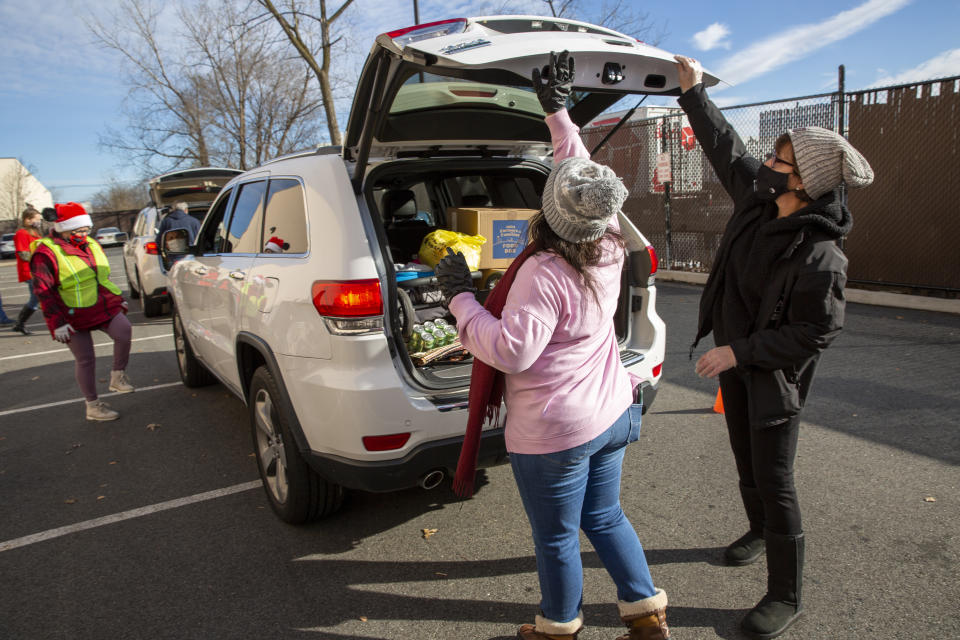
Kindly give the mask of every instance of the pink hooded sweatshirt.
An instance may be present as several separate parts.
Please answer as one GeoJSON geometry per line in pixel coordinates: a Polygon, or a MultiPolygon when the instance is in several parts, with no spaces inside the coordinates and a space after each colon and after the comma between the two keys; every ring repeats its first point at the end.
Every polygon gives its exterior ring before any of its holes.
{"type": "MultiPolygon", "coordinates": [[[[532,256],[521,266],[510,290],[500,320],[488,313],[472,294],[459,294],[450,301],[450,310],[456,318],[460,340],[473,356],[505,373],[505,402],[507,409],[505,435],[507,451],[522,454],[541,454],[566,450],[594,439],[610,427],[632,402],[632,381],[620,360],[613,319],[618,302],[624,253],[615,244],[605,242],[601,263],[591,268],[601,303],[599,307],[573,268],[560,257],[543,251],[532,256]]],[[[551,133],[555,165],[571,156],[590,157],[565,109],[545,118],[551,133]]],[[[615,216],[609,226],[619,232],[619,222],[615,216]]]]}

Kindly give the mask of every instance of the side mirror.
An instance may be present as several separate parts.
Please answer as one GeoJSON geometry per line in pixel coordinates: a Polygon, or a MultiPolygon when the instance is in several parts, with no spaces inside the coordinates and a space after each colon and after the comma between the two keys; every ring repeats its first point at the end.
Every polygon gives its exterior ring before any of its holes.
{"type": "Polygon", "coordinates": [[[175,263],[184,257],[193,253],[194,247],[189,245],[189,238],[187,230],[183,229],[173,229],[166,232],[162,235],[159,250],[163,266],[165,270],[169,271],[175,263]]]}

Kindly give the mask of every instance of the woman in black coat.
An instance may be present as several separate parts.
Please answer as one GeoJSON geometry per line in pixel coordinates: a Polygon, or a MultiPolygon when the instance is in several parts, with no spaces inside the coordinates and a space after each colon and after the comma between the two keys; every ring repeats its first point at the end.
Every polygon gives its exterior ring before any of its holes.
{"type": "Polygon", "coordinates": [[[741,627],[749,636],[766,639],[780,636],[800,613],[804,538],[793,475],[800,416],[820,355],[843,327],[847,260],[837,242],[851,230],[852,218],[841,198],[839,186],[862,187],[871,184],[874,175],[867,161],[843,137],[820,127],[793,128],[780,136],[764,163],[748,155],[742,140],[707,96],[698,62],[677,55],[681,94],[678,100],[719,179],[734,201],[734,212],[726,228],[701,299],[698,330],[694,345],[712,331],[716,346],[697,360],[696,371],[701,377],[719,377],[730,441],[738,470],[741,494],[750,526],[748,533],[727,547],[723,556],[729,565],[752,564],[766,550],[768,566],[768,594],[744,617],[741,627]]]}

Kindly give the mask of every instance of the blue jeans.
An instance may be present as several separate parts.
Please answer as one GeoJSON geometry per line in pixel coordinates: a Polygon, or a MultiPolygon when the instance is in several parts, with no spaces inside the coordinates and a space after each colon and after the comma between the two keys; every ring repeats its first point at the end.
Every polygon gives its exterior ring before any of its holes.
{"type": "Polygon", "coordinates": [[[34,291],[34,287],[32,279],[26,281],[28,288],[29,294],[29,298],[25,306],[29,308],[34,311],[36,311],[39,305],[37,296],[34,291]]]}
{"type": "Polygon", "coordinates": [[[653,596],[656,592],[638,535],[620,507],[621,468],[626,445],[638,439],[641,425],[641,405],[632,405],[610,428],[592,441],[567,450],[548,454],[509,454],[521,498],[532,528],[541,594],[541,615],[556,622],[568,622],[577,617],[582,604],[583,573],[580,553],[579,528],[586,534],[616,586],[618,600],[632,602],[653,596]]]}

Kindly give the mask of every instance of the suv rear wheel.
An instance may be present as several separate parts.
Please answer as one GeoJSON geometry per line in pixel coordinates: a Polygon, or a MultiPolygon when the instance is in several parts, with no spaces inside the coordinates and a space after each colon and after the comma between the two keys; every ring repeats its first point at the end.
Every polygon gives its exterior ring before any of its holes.
{"type": "Polygon", "coordinates": [[[179,313],[173,309],[173,334],[179,371],[182,382],[187,388],[192,388],[210,385],[216,382],[216,379],[196,357],[193,352],[185,333],[179,313]]]}
{"type": "Polygon", "coordinates": [[[342,486],[328,482],[315,473],[299,454],[285,414],[279,402],[280,394],[276,383],[266,366],[260,366],[251,379],[248,404],[255,452],[261,479],[272,508],[279,518],[291,524],[298,524],[319,519],[330,515],[339,509],[343,500],[342,486]]]}

